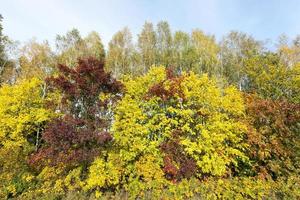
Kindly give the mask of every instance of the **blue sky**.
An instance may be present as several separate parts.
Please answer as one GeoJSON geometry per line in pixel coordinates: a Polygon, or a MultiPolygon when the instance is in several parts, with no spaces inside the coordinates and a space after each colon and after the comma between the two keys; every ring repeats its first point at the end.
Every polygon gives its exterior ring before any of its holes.
{"type": "Polygon", "coordinates": [[[237,30],[246,32],[261,40],[271,39],[275,40],[280,34],[284,33],[291,37],[300,34],[300,0],[189,0],[80,0],[0,0],[0,12],[4,18],[4,33],[13,39],[23,42],[35,37],[40,41],[47,39],[51,42],[54,41],[56,34],[64,34],[73,27],[78,28],[83,36],[93,30],[99,32],[105,45],[107,44],[114,33],[125,26],[130,28],[134,36],[138,34],[145,20],[155,23],[161,20],[166,20],[171,24],[172,31],[181,30],[190,32],[193,29],[198,28],[207,33],[214,34],[219,39],[231,30],[237,30]]]}

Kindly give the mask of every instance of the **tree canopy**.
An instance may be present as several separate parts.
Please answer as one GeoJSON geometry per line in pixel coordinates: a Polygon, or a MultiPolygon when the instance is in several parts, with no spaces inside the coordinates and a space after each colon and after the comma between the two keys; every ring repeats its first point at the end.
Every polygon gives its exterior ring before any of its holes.
{"type": "Polygon", "coordinates": [[[2,17],[0,17],[0,199],[300,199],[300,181],[300,71],[299,36],[290,39],[283,35],[279,39],[275,50],[268,49],[264,43],[243,32],[231,31],[218,41],[214,35],[198,29],[187,32],[179,30],[173,31],[167,21],[161,21],[156,24],[146,21],[136,38],[127,26],[114,34],[108,44],[103,44],[100,35],[94,30],[83,37],[77,28],[56,37],[55,46],[49,41],[31,40],[21,45],[2,34],[2,17]]]}

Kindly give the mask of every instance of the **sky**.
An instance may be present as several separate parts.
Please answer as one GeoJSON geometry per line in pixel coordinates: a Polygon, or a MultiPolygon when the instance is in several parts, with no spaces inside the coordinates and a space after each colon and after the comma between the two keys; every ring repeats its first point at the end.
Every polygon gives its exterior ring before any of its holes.
{"type": "Polygon", "coordinates": [[[76,0],[0,0],[0,13],[3,17],[3,32],[11,38],[23,42],[35,38],[39,41],[47,40],[51,43],[54,41],[57,34],[64,34],[73,28],[77,28],[83,36],[87,35],[90,31],[97,31],[100,35],[106,47],[115,32],[126,26],[129,27],[134,37],[139,33],[145,21],[149,21],[155,24],[162,20],[168,21],[171,27],[172,31],[181,30],[190,32],[194,29],[200,29],[209,34],[214,34],[219,41],[220,39],[231,30],[236,30],[248,33],[260,40],[276,40],[280,34],[285,34],[290,37],[294,37],[300,33],[300,0],[187,0],[76,0]]]}

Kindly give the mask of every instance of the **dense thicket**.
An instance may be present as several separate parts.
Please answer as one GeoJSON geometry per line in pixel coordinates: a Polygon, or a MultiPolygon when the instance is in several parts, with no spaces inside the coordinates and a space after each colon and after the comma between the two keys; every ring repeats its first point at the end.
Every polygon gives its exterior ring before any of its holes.
{"type": "Polygon", "coordinates": [[[135,42],[128,28],[124,28],[113,36],[106,52],[97,32],[93,32],[83,38],[75,28],[64,35],[58,35],[55,42],[56,50],[52,49],[48,42],[38,43],[34,39],[19,48],[0,31],[0,199],[185,199],[300,199],[300,193],[300,54],[299,37],[289,43],[282,35],[275,51],[266,50],[263,42],[255,40],[252,36],[239,32],[230,32],[218,43],[214,36],[197,29],[188,34],[182,31],[172,32],[168,22],[162,21],[155,26],[149,22],[145,23],[135,42]]]}

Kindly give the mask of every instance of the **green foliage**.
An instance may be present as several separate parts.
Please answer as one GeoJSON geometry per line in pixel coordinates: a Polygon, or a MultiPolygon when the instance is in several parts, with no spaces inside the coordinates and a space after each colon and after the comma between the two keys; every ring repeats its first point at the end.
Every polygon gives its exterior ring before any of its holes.
{"type": "Polygon", "coordinates": [[[267,53],[253,57],[245,62],[245,73],[247,74],[248,82],[248,86],[247,91],[255,92],[264,98],[275,99],[273,100],[282,99],[286,99],[292,102],[296,103],[300,103],[300,64],[296,65],[292,68],[287,67],[280,62],[279,56],[273,53],[267,53]]]}
{"type": "Polygon", "coordinates": [[[124,29],[118,32],[114,35],[112,39],[109,43],[109,47],[107,57],[107,66],[108,70],[113,72],[114,75],[118,77],[123,74],[133,74],[138,71],[134,68],[134,48],[132,42],[132,36],[130,31],[126,26],[124,29]]]}
{"type": "Polygon", "coordinates": [[[219,65],[218,55],[219,51],[219,46],[216,44],[214,36],[206,35],[201,31],[199,30],[194,30],[191,37],[193,46],[194,48],[194,65],[192,70],[197,73],[207,73],[210,75],[216,75],[219,71],[218,67],[219,65]]]}
{"type": "Polygon", "coordinates": [[[195,58],[195,49],[192,45],[193,43],[190,38],[189,34],[181,31],[176,31],[174,35],[173,46],[174,50],[173,51],[173,58],[174,56],[173,64],[177,71],[181,73],[183,71],[189,71],[193,69],[193,65],[195,58]]]}
{"type": "Polygon", "coordinates": [[[69,66],[75,66],[79,58],[84,58],[92,56],[93,57],[99,60],[103,61],[105,56],[104,47],[102,43],[101,39],[98,33],[94,31],[88,34],[88,36],[84,38],[80,35],[80,32],[76,29],[72,29],[72,30],[68,32],[64,35],[57,35],[56,40],[56,47],[59,53],[58,54],[56,60],[57,58],[57,63],[62,64],[69,66]]]}
{"type": "Polygon", "coordinates": [[[7,37],[7,36],[2,33],[3,29],[2,22],[3,18],[1,14],[0,15],[0,85],[6,83],[12,83],[15,81],[16,69],[16,63],[11,60],[8,55],[8,49],[9,49],[14,46],[15,42],[14,42],[7,37]]]}
{"type": "Polygon", "coordinates": [[[153,24],[149,22],[145,22],[145,23],[141,32],[138,37],[138,46],[140,53],[141,59],[141,63],[144,69],[143,68],[143,73],[146,73],[148,70],[148,68],[156,63],[157,47],[157,36],[155,30],[154,32],[153,24]]]}
{"type": "Polygon", "coordinates": [[[239,87],[240,91],[244,88],[245,74],[244,69],[246,61],[254,56],[258,55],[262,50],[262,46],[261,42],[256,40],[251,36],[241,32],[232,31],[223,38],[220,44],[221,51],[220,55],[222,64],[221,69],[221,75],[227,78],[230,84],[234,84],[239,87]]]}
{"type": "Polygon", "coordinates": [[[160,21],[157,25],[157,63],[167,67],[171,65],[172,63],[172,52],[173,40],[171,31],[168,22],[164,21],[160,21]]]}

